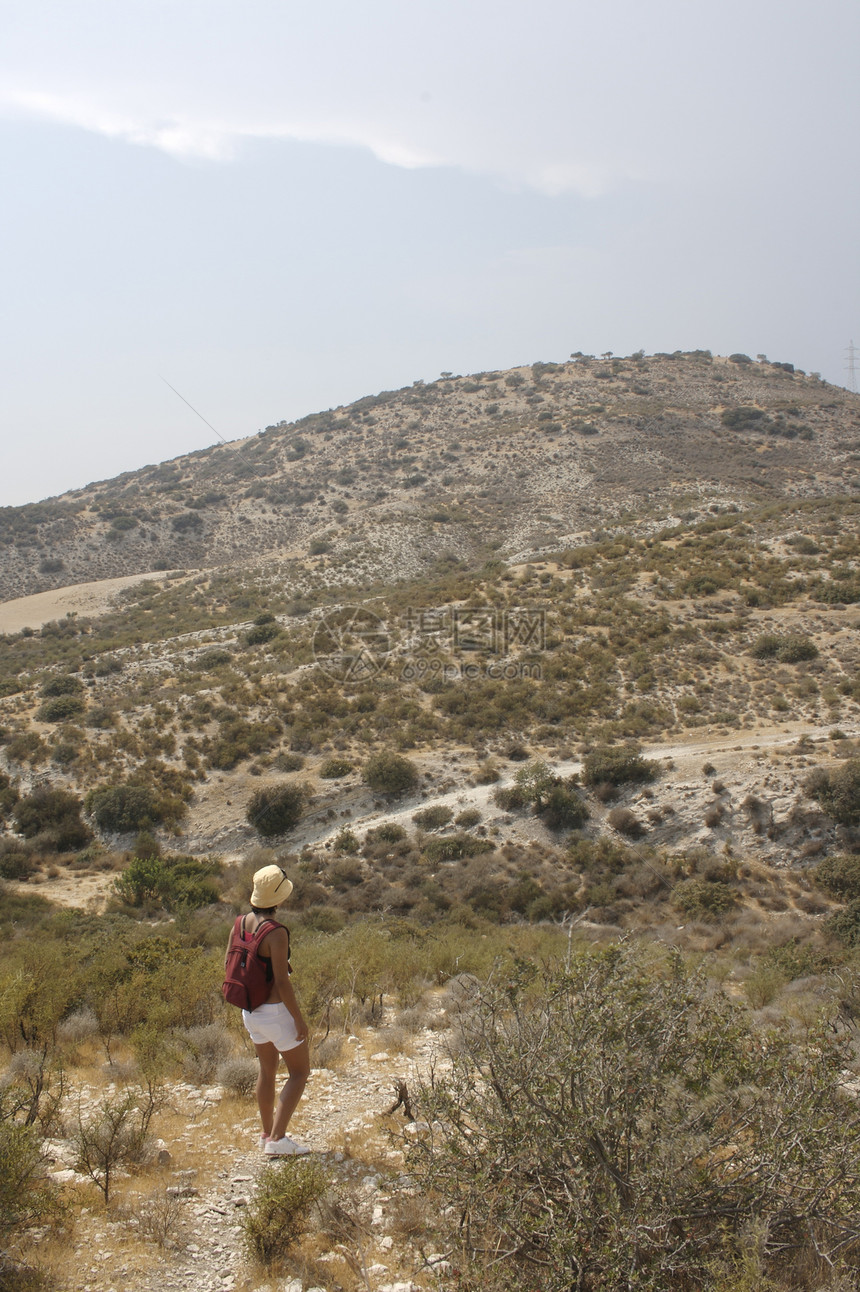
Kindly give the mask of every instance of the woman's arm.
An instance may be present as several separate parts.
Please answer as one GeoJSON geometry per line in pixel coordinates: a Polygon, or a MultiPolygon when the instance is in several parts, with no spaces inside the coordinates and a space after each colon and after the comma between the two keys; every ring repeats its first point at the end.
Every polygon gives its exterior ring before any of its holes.
{"type": "Polygon", "coordinates": [[[267,935],[265,941],[272,965],[274,979],[282,1001],[295,1021],[299,1042],[308,1038],[308,1028],[298,1004],[292,984],[288,967],[289,951],[289,936],[285,927],[281,926],[267,935]]]}

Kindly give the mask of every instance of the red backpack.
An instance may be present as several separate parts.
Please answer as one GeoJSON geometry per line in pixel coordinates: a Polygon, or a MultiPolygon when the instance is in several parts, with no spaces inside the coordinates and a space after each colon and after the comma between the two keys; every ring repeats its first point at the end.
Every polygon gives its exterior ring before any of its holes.
{"type": "Polygon", "coordinates": [[[225,1001],[245,1010],[252,1011],[265,1002],[270,993],[272,978],[271,964],[260,956],[259,949],[261,943],[272,929],[283,927],[273,920],[263,920],[250,937],[246,934],[244,923],[246,917],[240,915],[234,924],[225,964],[225,979],[221,989],[225,1001]]]}

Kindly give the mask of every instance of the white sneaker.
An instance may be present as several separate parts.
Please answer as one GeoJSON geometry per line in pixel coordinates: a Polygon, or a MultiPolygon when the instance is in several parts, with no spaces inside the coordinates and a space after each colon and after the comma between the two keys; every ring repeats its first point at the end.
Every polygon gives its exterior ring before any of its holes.
{"type": "Polygon", "coordinates": [[[280,1156],[281,1155],[304,1155],[309,1154],[310,1150],[307,1146],[299,1144],[288,1136],[285,1136],[280,1139],[276,1140],[269,1139],[266,1143],[264,1151],[266,1155],[280,1156]]]}

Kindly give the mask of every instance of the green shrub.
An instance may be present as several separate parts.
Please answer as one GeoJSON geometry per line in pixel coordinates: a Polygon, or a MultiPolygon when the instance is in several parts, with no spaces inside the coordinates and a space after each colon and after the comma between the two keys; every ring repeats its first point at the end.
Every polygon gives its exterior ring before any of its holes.
{"type": "Polygon", "coordinates": [[[168,911],[197,908],[217,902],[219,898],[219,891],[211,878],[220,871],[218,865],[211,861],[204,861],[190,856],[134,857],[115,882],[115,890],[120,899],[132,906],[160,907],[168,911]]]}
{"type": "MultiPolygon", "coordinates": [[[[0,1244],[5,1251],[9,1241],[29,1228],[58,1221],[63,1211],[57,1187],[46,1176],[46,1162],[42,1155],[41,1138],[34,1126],[20,1124],[12,1118],[5,1091],[0,1098],[0,1244]]],[[[20,1286],[16,1279],[4,1285],[10,1289],[20,1286]]],[[[4,1279],[4,1269],[0,1263],[0,1279],[4,1279]]]]}
{"type": "Polygon", "coordinates": [[[785,663],[795,663],[815,659],[819,654],[818,648],[810,638],[801,634],[789,634],[784,636],[777,652],[777,659],[785,663]]]}
{"type": "Polygon", "coordinates": [[[72,695],[79,695],[83,690],[83,685],[80,679],[72,675],[64,674],[52,678],[41,687],[41,695],[45,698],[49,698],[72,695]]]}
{"type": "Polygon", "coordinates": [[[545,762],[538,760],[532,760],[515,773],[514,782],[519,788],[525,801],[533,806],[537,812],[542,808],[544,799],[558,781],[545,762]]]}
{"type": "Polygon", "coordinates": [[[855,898],[842,910],[831,916],[825,923],[825,929],[831,934],[850,947],[860,947],[860,898],[855,898]]]}
{"type": "Polygon", "coordinates": [[[80,746],[68,741],[61,741],[51,749],[51,758],[52,762],[61,767],[69,767],[78,757],[81,751],[80,746]]]}
{"type": "Polygon", "coordinates": [[[806,787],[807,793],[818,800],[823,810],[839,824],[850,826],[860,824],[860,759],[851,759],[835,769],[828,772],[823,769],[818,769],[807,778],[806,787]]]}
{"type": "Polygon", "coordinates": [[[479,824],[482,819],[482,813],[477,809],[466,809],[458,814],[455,819],[455,824],[464,829],[469,829],[479,824]]]}
{"type": "Polygon", "coordinates": [[[562,785],[556,785],[550,791],[546,798],[541,817],[548,828],[554,831],[567,829],[572,830],[580,829],[588,819],[589,813],[587,806],[582,798],[573,788],[562,785]]]}
{"type": "Polygon", "coordinates": [[[277,770],[283,772],[290,772],[300,770],[304,767],[305,761],[304,756],[299,753],[288,751],[281,751],[273,759],[272,766],[277,770]]]}
{"type": "Polygon", "coordinates": [[[81,819],[81,800],[70,791],[45,787],[36,790],[16,803],[13,810],[13,817],[17,829],[25,838],[35,840],[41,848],[53,851],[69,851],[84,847],[91,837],[91,832],[81,819]]]}
{"type": "Polygon", "coordinates": [[[720,416],[721,424],[732,429],[743,429],[760,424],[765,424],[768,420],[763,410],[752,407],[741,406],[737,407],[724,409],[720,416]]]}
{"type": "Polygon", "coordinates": [[[301,818],[307,793],[301,786],[282,784],[262,788],[253,795],[246,810],[246,820],[264,837],[273,837],[284,833],[293,828],[301,818]]]}
{"type": "Polygon", "coordinates": [[[506,1292],[568,1292],[575,1287],[611,1292],[672,1292],[742,1286],[720,1274],[739,1268],[754,1248],[758,1278],[743,1287],[784,1287],[788,1271],[823,1270],[820,1261],[845,1259],[855,1271],[860,1233],[860,1131],[854,1103],[842,1087],[849,1045],[820,1026],[801,1034],[773,1029],[766,1036],[703,975],[687,972],[679,956],[658,964],[652,955],[619,946],[574,957],[568,971],[524,966],[471,987],[466,1016],[452,1051],[452,1069],[421,1088],[418,1113],[433,1130],[414,1139],[407,1164],[421,1189],[440,1196],[463,1292],[505,1287],[506,1292]]]}
{"type": "Polygon", "coordinates": [[[816,882],[835,898],[842,901],[849,901],[860,898],[860,855],[828,857],[818,865],[814,873],[816,882]]]}
{"type": "Polygon", "coordinates": [[[0,771],[0,821],[5,820],[12,810],[19,799],[19,792],[6,773],[0,771]]]}
{"type": "Polygon", "coordinates": [[[722,918],[736,903],[736,895],[726,884],[698,878],[691,878],[681,882],[672,890],[671,897],[672,904],[690,918],[706,920],[722,918]]]}
{"type": "Polygon", "coordinates": [[[334,847],[335,851],[351,855],[357,854],[360,849],[360,843],[358,838],[354,832],[348,827],[344,826],[339,832],[334,841],[334,847]]]}
{"type": "Polygon", "coordinates": [[[341,911],[333,909],[327,906],[310,906],[301,913],[301,921],[304,928],[325,933],[336,933],[343,929],[345,922],[345,918],[341,911]]]}
{"type": "Polygon", "coordinates": [[[280,734],[281,726],[279,720],[257,721],[249,721],[233,715],[220,720],[218,736],[214,739],[209,756],[210,765],[221,770],[230,770],[239,762],[270,747],[280,734]]]}
{"type": "Polygon", "coordinates": [[[222,648],[214,648],[205,651],[194,660],[193,667],[198,670],[205,671],[217,669],[233,662],[234,657],[230,651],[222,648]]]}
{"type": "Polygon", "coordinates": [[[394,822],[386,822],[379,826],[368,830],[366,836],[366,842],[380,841],[387,843],[397,843],[407,838],[407,831],[401,826],[394,822]]]}
{"type": "Polygon", "coordinates": [[[493,800],[503,811],[508,812],[519,811],[526,807],[527,801],[522,788],[517,784],[507,787],[497,787],[493,792],[493,800]]]}
{"type": "Polygon", "coordinates": [[[280,629],[278,625],[274,623],[266,623],[253,626],[246,634],[245,641],[250,646],[259,645],[269,642],[279,635],[280,629]]]}
{"type": "Polygon", "coordinates": [[[422,830],[431,831],[441,828],[450,823],[453,817],[453,810],[446,806],[437,804],[421,810],[413,814],[412,820],[422,830]]]}
{"type": "Polygon", "coordinates": [[[85,702],[80,696],[68,694],[47,700],[41,705],[36,714],[37,720],[53,723],[62,722],[79,716],[85,712],[86,706],[85,702]]]}
{"type": "Polygon", "coordinates": [[[638,746],[627,745],[615,747],[605,746],[596,748],[586,755],[583,765],[583,779],[585,784],[591,787],[606,784],[616,786],[628,783],[639,783],[652,781],[656,776],[658,769],[656,762],[641,758],[638,746]]]}
{"type": "Polygon", "coordinates": [[[353,769],[352,765],[346,758],[330,757],[321,764],[318,774],[322,779],[339,779],[349,774],[353,769]]]}
{"type": "Polygon", "coordinates": [[[258,1175],[254,1196],[242,1216],[241,1225],[245,1247],[249,1256],[266,1266],[271,1266],[286,1255],[308,1229],[311,1210],[324,1198],[329,1186],[328,1177],[321,1164],[315,1160],[293,1158],[263,1167],[258,1175]]]}
{"type": "Polygon", "coordinates": [[[819,652],[814,642],[808,637],[801,634],[780,635],[771,633],[760,634],[753,644],[750,652],[753,657],[759,659],[773,658],[785,663],[796,663],[816,658],[819,652]]]}
{"type": "Polygon", "coordinates": [[[204,525],[203,519],[196,511],[191,511],[175,516],[172,520],[172,528],[176,533],[183,534],[199,531],[204,525]]]}
{"type": "Polygon", "coordinates": [[[36,862],[31,852],[26,848],[12,840],[2,839],[0,843],[0,878],[10,880],[24,880],[36,871],[36,862]]]}
{"type": "Polygon", "coordinates": [[[432,864],[474,856],[494,850],[491,841],[481,839],[469,834],[460,833],[454,835],[437,837],[429,841],[423,846],[422,853],[426,860],[432,864]]]}
{"type": "Polygon", "coordinates": [[[164,809],[155,790],[145,785],[106,785],[90,791],[86,799],[86,807],[100,829],[106,832],[123,834],[133,831],[147,830],[164,821],[164,809]]]}
{"type": "Polygon", "coordinates": [[[415,766],[409,759],[390,751],[383,751],[369,759],[363,769],[362,776],[365,783],[376,793],[391,795],[399,795],[414,788],[418,782],[418,772],[415,766]]]}

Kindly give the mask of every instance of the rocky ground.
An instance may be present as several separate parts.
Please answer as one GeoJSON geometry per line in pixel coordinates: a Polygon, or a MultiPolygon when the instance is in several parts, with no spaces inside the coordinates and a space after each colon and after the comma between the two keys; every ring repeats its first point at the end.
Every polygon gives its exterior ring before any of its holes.
{"type": "MultiPolygon", "coordinates": [[[[416,1192],[404,1166],[403,1146],[417,1129],[399,1113],[387,1117],[401,1080],[411,1089],[433,1061],[440,1068],[440,1032],[426,1029],[412,1038],[409,1054],[385,1051],[385,1028],[348,1037],[336,1069],[315,1068],[289,1130],[310,1148],[329,1174],[347,1220],[343,1243],[312,1233],[277,1277],[259,1270],[243,1253],[241,1219],[252,1198],[259,1171],[272,1162],[258,1147],[259,1124],[253,1097],[231,1097],[221,1088],[171,1082],[166,1106],[157,1123],[161,1162],[142,1176],[123,1178],[108,1210],[93,1186],[69,1169],[70,1147],[60,1139],[47,1144],[54,1176],[70,1190],[81,1210],[69,1244],[49,1253],[62,1292],[162,1292],[166,1288],[192,1292],[263,1292],[326,1292],[333,1287],[361,1287],[377,1292],[414,1292],[445,1287],[446,1256],[405,1237],[404,1215],[416,1206],[416,1192]]],[[[71,1099],[93,1104],[111,1089],[85,1084],[72,1091],[71,1099]]],[[[274,1169],[291,1169],[288,1160],[274,1162],[274,1169]]]]}

